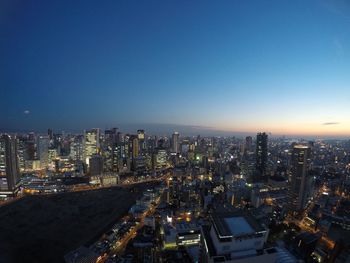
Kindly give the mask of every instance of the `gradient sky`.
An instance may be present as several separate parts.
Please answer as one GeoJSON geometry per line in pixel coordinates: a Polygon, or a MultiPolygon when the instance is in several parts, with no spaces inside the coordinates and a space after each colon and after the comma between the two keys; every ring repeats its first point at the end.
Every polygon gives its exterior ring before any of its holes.
{"type": "Polygon", "coordinates": [[[215,130],[252,132],[267,131],[274,134],[317,135],[350,135],[350,4],[346,1],[280,1],[171,1],[73,1],[69,0],[51,1],[3,0],[0,4],[0,87],[1,91],[0,128],[4,130],[42,130],[50,127],[56,129],[81,129],[93,127],[108,127],[141,123],[203,126],[215,130]]]}

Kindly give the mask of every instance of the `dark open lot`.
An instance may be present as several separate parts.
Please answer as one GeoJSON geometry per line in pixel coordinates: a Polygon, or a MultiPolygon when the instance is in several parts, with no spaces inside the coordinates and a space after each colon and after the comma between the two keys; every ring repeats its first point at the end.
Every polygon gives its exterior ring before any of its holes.
{"type": "Polygon", "coordinates": [[[46,196],[27,196],[18,201],[2,207],[0,207],[0,262],[63,262],[63,256],[68,252],[88,242],[102,234],[105,229],[128,211],[129,207],[134,203],[138,195],[145,186],[139,185],[136,192],[129,189],[116,187],[112,188],[61,194],[46,196]]]}

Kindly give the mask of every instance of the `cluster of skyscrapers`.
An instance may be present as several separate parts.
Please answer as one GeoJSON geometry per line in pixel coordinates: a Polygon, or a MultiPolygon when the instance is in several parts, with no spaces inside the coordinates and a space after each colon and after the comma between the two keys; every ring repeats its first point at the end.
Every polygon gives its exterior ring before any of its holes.
{"type": "MultiPolygon", "coordinates": [[[[1,153],[0,157],[1,185],[2,194],[15,195],[19,188],[20,173],[35,171],[43,174],[50,173],[65,173],[75,176],[98,176],[102,174],[145,173],[172,165],[176,165],[187,160],[195,159],[206,166],[213,160],[213,153],[214,147],[220,147],[219,139],[211,138],[205,139],[198,137],[194,140],[189,137],[183,137],[181,141],[179,133],[175,132],[169,137],[148,136],[143,129],[138,129],[136,134],[122,134],[117,128],[107,129],[102,133],[99,128],[84,131],[83,135],[56,134],[50,128],[47,135],[36,135],[32,133],[17,136],[5,134],[1,136],[1,153]]],[[[292,147],[289,174],[284,178],[290,181],[290,191],[291,205],[297,210],[303,209],[306,205],[312,184],[313,178],[309,173],[311,162],[311,145],[296,145],[292,147]]],[[[269,168],[268,147],[268,135],[264,133],[258,133],[255,142],[255,153],[253,147],[253,140],[252,136],[247,136],[241,150],[243,152],[242,167],[248,167],[245,177],[254,183],[266,183],[274,178],[269,168]]]]}
{"type": "MultiPolygon", "coordinates": [[[[277,248],[267,248],[266,243],[269,236],[269,225],[291,223],[300,222],[299,226],[304,230],[311,226],[325,232],[325,227],[334,224],[341,226],[344,230],[350,228],[350,222],[344,214],[343,204],[349,199],[350,167],[350,142],[337,142],[310,141],[280,138],[270,138],[267,133],[257,133],[256,137],[248,136],[244,138],[222,137],[182,136],[176,131],[169,136],[150,136],[142,128],[133,133],[123,133],[116,128],[101,130],[97,128],[84,131],[82,134],[55,133],[50,129],[46,135],[37,135],[33,133],[14,135],[2,134],[0,138],[0,194],[3,200],[18,195],[52,193],[63,191],[74,191],[80,187],[87,189],[118,184],[128,184],[151,181],[164,181],[162,186],[155,192],[149,191],[129,210],[135,219],[148,220],[155,234],[155,216],[145,217],[159,205],[161,219],[158,223],[163,234],[160,249],[166,251],[183,246],[200,246],[200,259],[204,262],[228,261],[237,262],[242,259],[269,260],[280,256],[283,251],[277,248]],[[58,187],[66,178],[79,180],[70,180],[70,184],[77,182],[78,187],[58,187]],[[322,205],[320,200],[327,197],[330,192],[334,198],[322,205]],[[149,196],[155,194],[158,198],[152,197],[149,201],[149,196]]],[[[311,237],[297,236],[302,240],[319,240],[311,230],[311,237]]],[[[140,235],[135,242],[144,244],[145,237],[140,235]]],[[[124,239],[115,233],[114,240],[124,239]]],[[[112,247],[114,241],[109,241],[112,247]]]]}
{"type": "Polygon", "coordinates": [[[20,174],[32,173],[33,172],[44,177],[52,174],[63,173],[70,176],[96,176],[104,174],[120,174],[132,172],[139,173],[167,167],[170,156],[175,156],[180,153],[179,133],[175,132],[170,138],[166,137],[146,136],[145,131],[141,129],[137,130],[137,134],[124,134],[119,132],[117,128],[108,129],[103,132],[97,128],[95,129],[87,130],[82,134],[75,135],[62,133],[58,134],[49,129],[47,135],[37,135],[33,133],[18,135],[11,135],[3,134],[1,137],[1,156],[0,154],[1,188],[2,194],[7,195],[15,195],[19,188],[20,174]]]}

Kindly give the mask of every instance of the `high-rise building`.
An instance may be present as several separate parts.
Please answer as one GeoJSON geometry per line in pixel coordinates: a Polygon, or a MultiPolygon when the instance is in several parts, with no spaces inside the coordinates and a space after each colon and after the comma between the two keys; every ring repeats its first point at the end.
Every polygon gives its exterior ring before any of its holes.
{"type": "Polygon", "coordinates": [[[310,195],[313,178],[312,176],[309,176],[310,160],[311,150],[309,146],[303,145],[294,145],[291,158],[291,171],[290,194],[290,200],[291,210],[295,211],[299,211],[305,208],[307,201],[309,195],[310,195]]]}
{"type": "Polygon", "coordinates": [[[138,136],[134,135],[131,135],[128,140],[129,148],[129,160],[130,158],[132,163],[132,167],[135,171],[137,164],[137,159],[139,156],[139,143],[138,136]]]}
{"type": "Polygon", "coordinates": [[[26,138],[22,136],[18,136],[20,137],[17,137],[17,150],[19,161],[19,167],[20,171],[24,171],[25,170],[26,152],[26,138]]]}
{"type": "Polygon", "coordinates": [[[75,161],[79,161],[77,160],[83,161],[84,159],[84,136],[82,135],[75,135],[70,144],[70,158],[75,161]]]}
{"type": "Polygon", "coordinates": [[[180,152],[179,141],[179,134],[178,132],[174,132],[172,135],[171,145],[172,149],[172,153],[176,153],[176,154],[180,152]]]}
{"type": "Polygon", "coordinates": [[[155,155],[156,167],[160,168],[161,167],[165,166],[167,161],[167,154],[166,150],[161,148],[157,148],[155,151],[155,155]]]}
{"type": "Polygon", "coordinates": [[[0,195],[13,196],[18,192],[20,179],[19,165],[18,161],[17,148],[17,141],[14,136],[10,136],[5,134],[0,137],[0,195]]]}
{"type": "Polygon", "coordinates": [[[146,147],[145,135],[145,131],[141,129],[140,129],[136,131],[138,135],[137,135],[139,143],[139,146],[141,154],[145,153],[146,147]]]}
{"type": "Polygon", "coordinates": [[[53,130],[52,129],[48,129],[48,136],[50,140],[53,140],[53,130]]]}
{"type": "Polygon", "coordinates": [[[57,149],[53,148],[50,148],[48,151],[48,163],[49,169],[53,169],[55,162],[58,158],[58,156],[57,149]]]}
{"type": "Polygon", "coordinates": [[[268,135],[265,133],[259,133],[257,134],[256,147],[256,169],[258,174],[256,180],[258,181],[262,181],[267,180],[266,176],[267,156],[267,149],[268,135]]]}
{"type": "Polygon", "coordinates": [[[89,168],[90,176],[94,176],[101,175],[103,171],[103,160],[102,156],[95,154],[97,155],[93,155],[89,160],[89,168]]]}
{"type": "Polygon", "coordinates": [[[140,129],[138,131],[137,129],[138,138],[140,141],[145,139],[145,134],[144,130],[140,129]]]}
{"type": "Polygon", "coordinates": [[[60,143],[60,150],[59,154],[62,156],[66,156],[66,157],[70,155],[70,144],[71,142],[69,137],[63,135],[63,137],[60,143]]]}
{"type": "Polygon", "coordinates": [[[118,137],[117,128],[111,128],[113,129],[105,130],[104,141],[103,139],[102,150],[104,169],[102,169],[106,172],[111,172],[116,171],[116,165],[119,157],[116,151],[118,149],[117,145],[118,137]]]}
{"type": "Polygon", "coordinates": [[[139,141],[137,136],[133,136],[130,138],[131,142],[132,146],[131,144],[132,155],[131,155],[133,160],[139,156],[139,141]]]}
{"type": "Polygon", "coordinates": [[[120,134],[120,138],[121,152],[121,156],[124,160],[125,157],[126,159],[130,157],[131,155],[129,149],[131,146],[129,144],[130,139],[130,135],[128,134],[120,134]]]}
{"type": "Polygon", "coordinates": [[[48,152],[50,141],[49,137],[47,136],[39,136],[38,138],[38,142],[37,146],[38,156],[40,161],[40,165],[41,169],[43,169],[47,168],[48,164],[48,152]]]}
{"type": "Polygon", "coordinates": [[[36,147],[35,134],[33,133],[29,133],[26,139],[25,144],[25,152],[24,157],[25,155],[25,160],[33,160],[37,159],[37,151],[36,147]]]}
{"type": "Polygon", "coordinates": [[[247,136],[245,140],[245,150],[248,152],[252,151],[252,138],[251,136],[247,136]]]}
{"type": "Polygon", "coordinates": [[[185,140],[183,140],[180,146],[181,153],[183,154],[187,154],[187,153],[189,150],[189,140],[187,139],[185,140]]]}
{"type": "Polygon", "coordinates": [[[98,129],[91,129],[93,130],[85,131],[84,144],[84,151],[85,161],[88,166],[89,163],[89,159],[94,155],[99,152],[100,145],[99,142],[100,134],[100,130],[98,129]]]}

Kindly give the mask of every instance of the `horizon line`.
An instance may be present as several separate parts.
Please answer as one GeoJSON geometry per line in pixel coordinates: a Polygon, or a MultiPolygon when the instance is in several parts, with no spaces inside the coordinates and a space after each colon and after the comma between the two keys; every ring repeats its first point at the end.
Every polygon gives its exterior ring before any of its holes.
{"type": "Polygon", "coordinates": [[[324,133],[320,134],[314,133],[294,133],[292,132],[288,133],[274,132],[262,129],[258,129],[254,131],[247,131],[231,129],[222,129],[210,126],[192,125],[180,124],[158,123],[132,123],[124,124],[120,123],[119,125],[104,125],[107,127],[103,128],[97,126],[93,126],[89,128],[70,128],[66,129],[62,128],[58,129],[51,128],[49,127],[45,129],[41,128],[33,129],[22,129],[4,128],[0,128],[0,133],[11,133],[9,134],[20,133],[18,134],[34,132],[39,134],[46,133],[48,129],[52,129],[54,131],[64,132],[78,134],[82,134],[86,130],[97,128],[103,130],[107,130],[112,128],[116,128],[121,131],[125,130],[124,133],[130,133],[137,132],[137,129],[144,129],[147,135],[147,130],[143,125],[148,126],[150,125],[154,127],[148,130],[151,130],[150,135],[153,135],[161,133],[164,134],[170,134],[175,131],[179,131],[185,136],[190,136],[201,135],[200,133],[206,134],[210,133],[210,136],[250,136],[255,135],[260,132],[265,132],[270,137],[279,137],[300,138],[304,137],[309,138],[344,138],[350,137],[350,133],[324,133]],[[163,126],[163,131],[151,131],[157,126],[163,126]],[[181,128],[184,129],[186,128],[191,130],[181,131],[181,128]],[[129,130],[133,126],[134,131],[129,130]],[[164,131],[164,126],[170,126],[165,128],[166,131],[164,131]],[[128,128],[124,126],[129,126],[128,128]]]}

